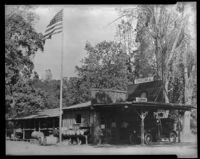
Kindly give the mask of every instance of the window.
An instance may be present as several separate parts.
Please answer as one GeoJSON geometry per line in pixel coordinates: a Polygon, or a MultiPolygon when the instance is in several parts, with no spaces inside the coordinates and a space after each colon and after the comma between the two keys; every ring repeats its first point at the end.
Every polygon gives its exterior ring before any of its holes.
{"type": "Polygon", "coordinates": [[[81,123],[81,114],[77,114],[76,117],[76,123],[81,123]]]}

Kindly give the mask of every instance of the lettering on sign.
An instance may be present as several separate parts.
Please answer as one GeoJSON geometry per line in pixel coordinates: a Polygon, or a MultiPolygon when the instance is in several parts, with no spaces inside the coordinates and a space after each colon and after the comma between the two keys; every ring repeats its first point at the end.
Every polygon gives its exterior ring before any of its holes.
{"type": "Polygon", "coordinates": [[[147,102],[147,98],[136,97],[136,102],[147,102]]]}
{"type": "Polygon", "coordinates": [[[154,81],[154,77],[146,77],[148,78],[143,78],[135,79],[134,83],[136,84],[143,83],[150,82],[154,81]]]}

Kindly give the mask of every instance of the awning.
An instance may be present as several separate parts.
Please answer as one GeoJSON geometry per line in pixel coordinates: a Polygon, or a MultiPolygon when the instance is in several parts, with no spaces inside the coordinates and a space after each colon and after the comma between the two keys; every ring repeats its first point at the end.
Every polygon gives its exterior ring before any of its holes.
{"type": "Polygon", "coordinates": [[[56,109],[47,109],[39,112],[35,114],[23,117],[15,118],[10,118],[7,120],[24,120],[31,119],[46,118],[55,117],[59,117],[59,108],[54,108],[56,109]]]}
{"type": "Polygon", "coordinates": [[[104,104],[93,104],[93,107],[96,108],[105,108],[107,107],[112,108],[116,108],[122,106],[128,106],[129,108],[146,109],[158,109],[175,110],[188,110],[195,109],[197,108],[190,105],[177,104],[167,103],[150,102],[122,102],[120,103],[104,104]]]}
{"type": "Polygon", "coordinates": [[[63,107],[63,110],[75,109],[82,108],[86,108],[91,106],[91,101],[87,102],[74,105],[67,107],[63,107]]]}

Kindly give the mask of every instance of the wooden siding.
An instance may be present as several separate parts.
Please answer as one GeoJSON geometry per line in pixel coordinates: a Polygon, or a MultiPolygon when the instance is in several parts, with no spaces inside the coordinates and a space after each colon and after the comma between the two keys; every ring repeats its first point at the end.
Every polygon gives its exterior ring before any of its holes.
{"type": "Polygon", "coordinates": [[[76,122],[76,115],[79,114],[81,115],[81,122],[80,126],[83,127],[89,127],[90,125],[90,115],[88,110],[76,110],[70,111],[72,110],[66,110],[68,111],[64,111],[63,118],[63,127],[66,129],[72,129],[74,125],[78,124],[76,122]]]}

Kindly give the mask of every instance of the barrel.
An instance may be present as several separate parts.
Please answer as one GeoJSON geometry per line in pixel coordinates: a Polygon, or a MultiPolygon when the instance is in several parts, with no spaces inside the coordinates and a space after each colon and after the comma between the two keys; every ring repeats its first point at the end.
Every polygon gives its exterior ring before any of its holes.
{"type": "Polygon", "coordinates": [[[39,139],[38,138],[44,137],[44,133],[42,132],[34,131],[31,133],[31,137],[39,139]]]}
{"type": "Polygon", "coordinates": [[[47,136],[45,142],[46,142],[45,145],[49,145],[56,144],[58,142],[58,138],[53,136],[54,135],[49,135],[51,136],[47,136]]]}

